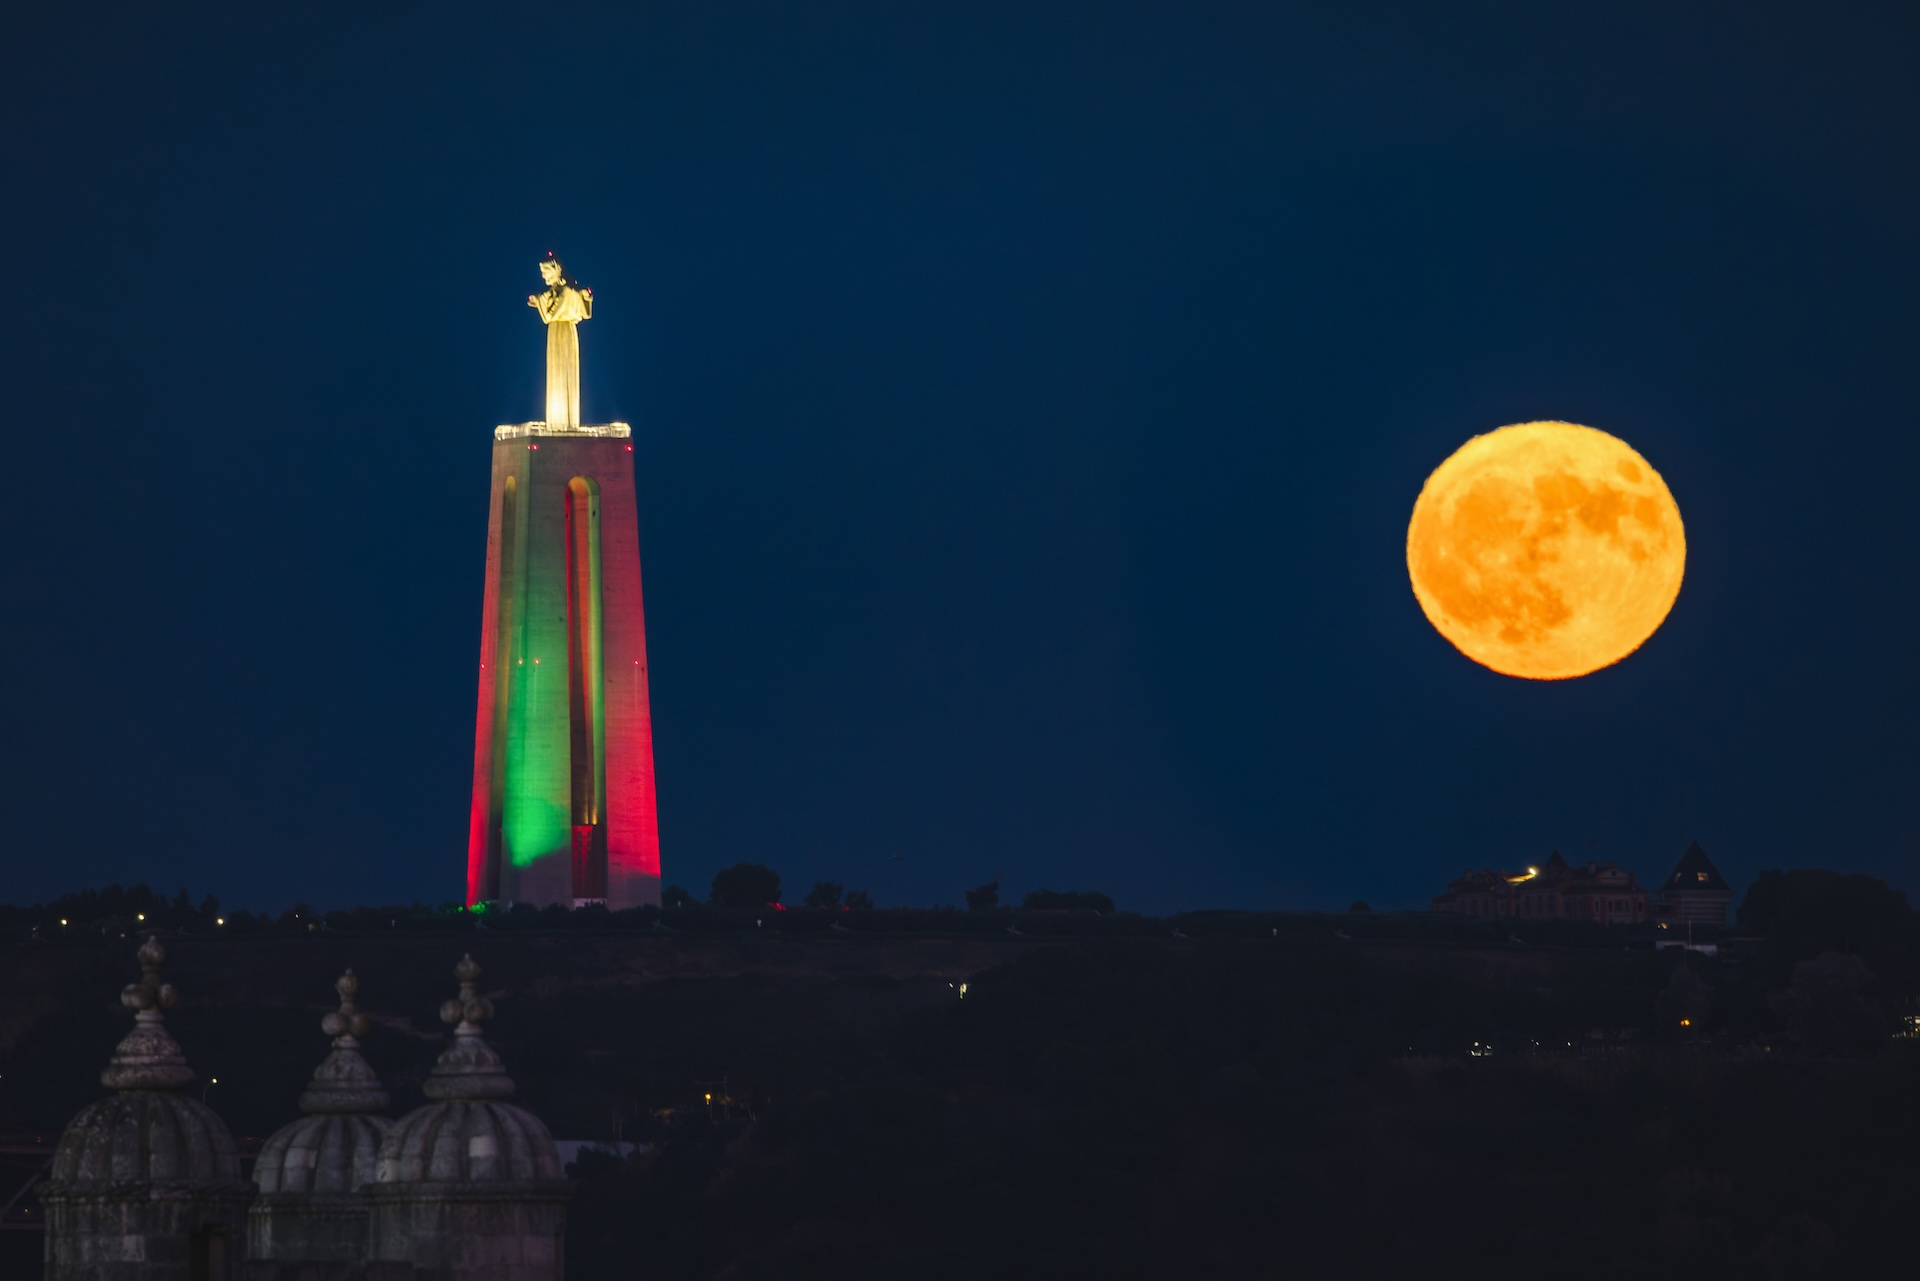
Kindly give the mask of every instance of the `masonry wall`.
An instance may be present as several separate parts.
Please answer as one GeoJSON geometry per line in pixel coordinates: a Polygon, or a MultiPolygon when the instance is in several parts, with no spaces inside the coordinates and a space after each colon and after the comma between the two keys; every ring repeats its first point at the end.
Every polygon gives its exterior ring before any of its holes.
{"type": "Polygon", "coordinates": [[[372,1203],[366,1278],[377,1281],[562,1281],[564,1274],[565,1183],[553,1184],[464,1184],[416,1185],[404,1190],[377,1184],[367,1192],[372,1203]]]}
{"type": "Polygon", "coordinates": [[[41,1199],[47,1211],[44,1277],[49,1281],[198,1281],[240,1281],[245,1274],[247,1254],[246,1211],[253,1189],[239,1184],[232,1193],[130,1182],[119,1193],[43,1192],[41,1199]]]}

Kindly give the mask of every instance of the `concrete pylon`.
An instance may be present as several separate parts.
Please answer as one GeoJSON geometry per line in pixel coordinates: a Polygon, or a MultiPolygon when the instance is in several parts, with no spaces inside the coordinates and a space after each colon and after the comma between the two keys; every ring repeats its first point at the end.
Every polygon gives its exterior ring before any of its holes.
{"type": "Polygon", "coordinates": [[[612,909],[660,903],[660,864],[632,447],[627,424],[561,427],[529,423],[497,428],[494,449],[467,874],[467,900],[577,905],[603,900],[612,909]]]}

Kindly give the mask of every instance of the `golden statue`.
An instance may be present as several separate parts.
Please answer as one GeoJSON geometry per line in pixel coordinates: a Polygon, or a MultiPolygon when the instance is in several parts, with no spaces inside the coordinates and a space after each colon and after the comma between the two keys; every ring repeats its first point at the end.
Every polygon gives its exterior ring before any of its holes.
{"type": "Polygon", "coordinates": [[[546,424],[549,429],[574,430],[580,426],[579,351],[576,324],[592,316],[592,290],[582,288],[566,274],[562,262],[550,252],[538,265],[547,289],[543,294],[528,295],[528,305],[536,309],[547,328],[546,424]]]}

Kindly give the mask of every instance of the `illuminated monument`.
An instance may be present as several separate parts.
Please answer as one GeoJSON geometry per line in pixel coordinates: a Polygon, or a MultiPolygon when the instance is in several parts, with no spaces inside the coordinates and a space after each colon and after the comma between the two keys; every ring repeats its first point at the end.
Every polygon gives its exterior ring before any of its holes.
{"type": "Polygon", "coordinates": [[[591,318],[593,299],[551,254],[539,265],[547,290],[527,299],[547,328],[546,421],[498,427],[495,432],[467,877],[467,902],[514,901],[542,905],[603,901],[615,909],[659,902],[660,869],[632,451],[627,424],[581,425],[577,324],[591,318]]]}

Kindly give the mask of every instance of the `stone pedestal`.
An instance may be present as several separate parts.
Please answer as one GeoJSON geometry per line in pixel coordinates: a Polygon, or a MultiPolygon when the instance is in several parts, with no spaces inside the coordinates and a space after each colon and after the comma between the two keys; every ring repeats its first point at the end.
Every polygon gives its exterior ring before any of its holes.
{"type": "Polygon", "coordinates": [[[494,449],[468,853],[468,901],[513,901],[544,905],[603,901],[613,909],[659,903],[660,869],[632,446],[625,424],[550,430],[543,423],[498,428],[494,449]]]}

